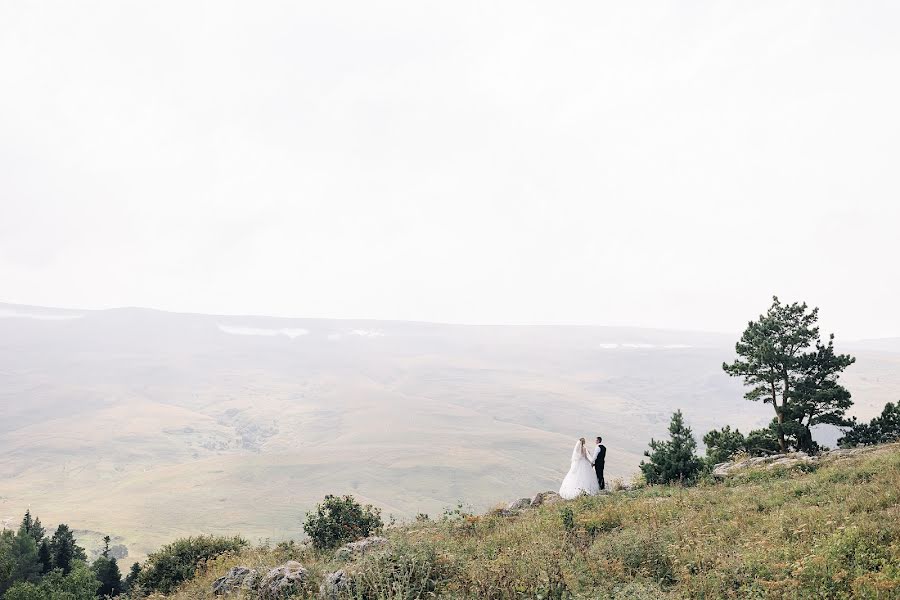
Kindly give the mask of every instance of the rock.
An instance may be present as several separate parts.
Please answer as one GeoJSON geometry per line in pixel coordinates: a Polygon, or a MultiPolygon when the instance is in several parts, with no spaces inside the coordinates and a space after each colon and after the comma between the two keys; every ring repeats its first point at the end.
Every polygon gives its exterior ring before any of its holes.
{"type": "Polygon", "coordinates": [[[854,455],[854,449],[838,449],[828,453],[828,456],[832,458],[844,458],[854,455]]]}
{"type": "Polygon", "coordinates": [[[301,591],[308,579],[307,571],[301,564],[295,561],[289,561],[283,565],[272,569],[263,578],[259,585],[259,600],[279,600],[290,597],[295,593],[301,591]]]}
{"type": "Polygon", "coordinates": [[[370,537],[346,544],[337,550],[335,554],[337,558],[345,560],[360,556],[378,547],[388,544],[388,539],[378,536],[370,536],[370,537]]]}
{"type": "Polygon", "coordinates": [[[212,585],[211,590],[214,595],[223,595],[232,593],[241,589],[254,589],[258,582],[259,578],[259,574],[257,570],[241,566],[230,568],[226,575],[215,580],[212,585]]]}
{"type": "Polygon", "coordinates": [[[540,506],[543,502],[546,495],[553,492],[540,492],[534,495],[531,501],[531,506],[534,507],[540,506]]]}
{"type": "Polygon", "coordinates": [[[543,505],[549,506],[563,501],[564,499],[559,495],[554,493],[553,495],[544,498],[543,505]]]}
{"type": "Polygon", "coordinates": [[[342,569],[335,572],[329,573],[320,587],[319,596],[322,600],[338,600],[352,589],[352,581],[347,572],[342,569]]]}
{"type": "Polygon", "coordinates": [[[731,463],[720,463],[716,464],[713,468],[712,475],[717,478],[723,478],[728,476],[731,463]]]}
{"type": "Polygon", "coordinates": [[[506,509],[512,511],[517,511],[523,509],[532,507],[532,500],[529,498],[521,498],[509,503],[506,509]]]}
{"type": "Polygon", "coordinates": [[[545,492],[541,492],[537,494],[531,499],[530,504],[531,507],[535,507],[543,505],[549,505],[562,500],[557,493],[552,491],[547,491],[545,492]]]}

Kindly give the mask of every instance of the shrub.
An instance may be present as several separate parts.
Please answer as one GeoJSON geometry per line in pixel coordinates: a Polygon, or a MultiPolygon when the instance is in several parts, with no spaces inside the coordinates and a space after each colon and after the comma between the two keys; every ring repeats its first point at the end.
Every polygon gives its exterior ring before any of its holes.
{"type": "Polygon", "coordinates": [[[353,577],[351,597],[355,600],[412,600],[433,596],[439,582],[443,579],[437,555],[433,547],[401,545],[386,552],[372,554],[366,557],[359,570],[353,577]]]}
{"type": "Polygon", "coordinates": [[[248,545],[244,539],[236,537],[199,536],[179,539],[165,546],[158,551],[149,555],[143,568],[137,576],[140,586],[145,590],[169,593],[182,582],[189,580],[193,577],[198,566],[203,562],[225,553],[236,552],[248,545]]]}
{"type": "Polygon", "coordinates": [[[55,569],[42,578],[39,583],[19,583],[8,590],[4,596],[4,600],[94,600],[100,584],[92,571],[81,561],[73,561],[69,574],[63,574],[62,569],[55,569]]]}
{"type": "Polygon", "coordinates": [[[369,505],[362,506],[350,495],[341,496],[327,495],[314,512],[308,514],[303,526],[305,533],[309,536],[314,547],[318,549],[331,549],[348,542],[380,532],[383,527],[380,510],[369,505]]]}

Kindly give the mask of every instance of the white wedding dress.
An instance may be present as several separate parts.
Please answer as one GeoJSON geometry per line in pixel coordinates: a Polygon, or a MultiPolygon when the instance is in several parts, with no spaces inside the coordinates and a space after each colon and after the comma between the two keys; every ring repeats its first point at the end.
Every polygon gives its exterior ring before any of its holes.
{"type": "Polygon", "coordinates": [[[559,494],[563,499],[572,499],[582,494],[593,495],[599,493],[599,485],[595,470],[588,457],[586,448],[578,440],[572,454],[570,469],[562,483],[559,494]]]}

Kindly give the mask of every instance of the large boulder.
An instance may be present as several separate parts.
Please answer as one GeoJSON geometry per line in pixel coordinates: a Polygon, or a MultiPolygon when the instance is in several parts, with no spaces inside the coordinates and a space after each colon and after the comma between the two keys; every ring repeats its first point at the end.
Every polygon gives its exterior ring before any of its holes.
{"type": "Polygon", "coordinates": [[[371,536],[344,545],[336,551],[335,556],[340,559],[345,560],[361,556],[377,548],[389,544],[386,538],[378,536],[371,536]]]}
{"type": "Polygon", "coordinates": [[[259,600],[279,600],[287,598],[302,590],[308,580],[307,570],[297,561],[289,561],[283,565],[272,569],[263,577],[259,585],[259,600]]]}
{"type": "Polygon", "coordinates": [[[230,569],[226,575],[215,580],[212,585],[211,590],[214,595],[226,595],[241,590],[246,590],[255,589],[259,582],[259,572],[255,569],[251,569],[247,567],[238,566],[230,569]]]}
{"type": "Polygon", "coordinates": [[[322,600],[339,600],[347,594],[352,588],[352,580],[346,571],[342,569],[328,574],[320,587],[319,596],[322,600]]]}

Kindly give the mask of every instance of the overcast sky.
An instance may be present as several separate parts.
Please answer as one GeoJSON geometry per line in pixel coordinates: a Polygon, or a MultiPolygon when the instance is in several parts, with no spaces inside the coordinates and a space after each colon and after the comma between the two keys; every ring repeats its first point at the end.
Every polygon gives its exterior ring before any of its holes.
{"type": "Polygon", "coordinates": [[[0,4],[0,301],[81,308],[133,305],[184,311],[320,317],[363,317],[456,322],[614,324],[735,332],[765,308],[772,293],[821,306],[824,326],[848,337],[900,336],[900,234],[900,77],[900,4],[892,2],[443,2],[41,2],[6,0],[0,4]]]}

